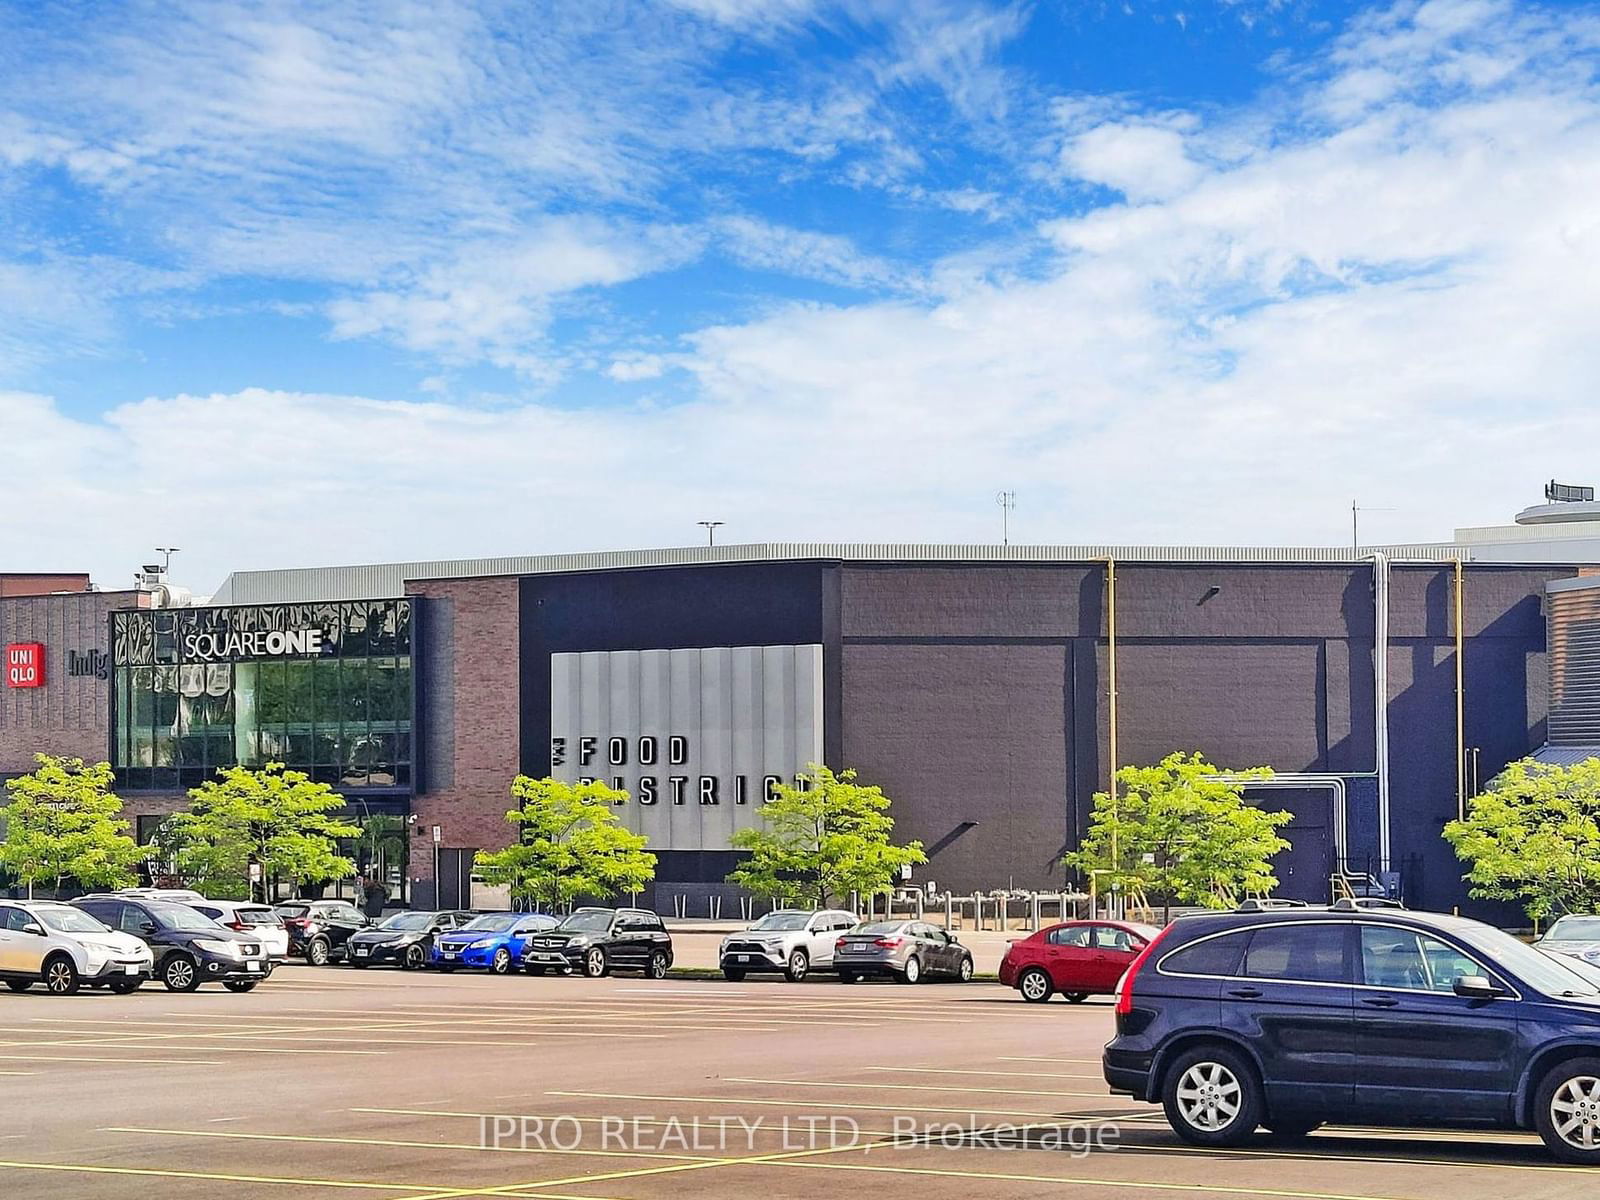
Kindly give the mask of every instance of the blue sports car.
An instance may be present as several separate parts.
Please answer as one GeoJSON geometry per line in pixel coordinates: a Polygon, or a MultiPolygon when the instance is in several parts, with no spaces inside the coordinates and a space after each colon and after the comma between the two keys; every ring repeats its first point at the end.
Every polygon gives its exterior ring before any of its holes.
{"type": "Polygon", "coordinates": [[[526,949],[527,939],[536,933],[553,928],[559,923],[559,918],[537,913],[496,912],[478,915],[458,929],[440,934],[435,938],[429,965],[445,973],[457,967],[488,970],[496,974],[508,974],[526,949]]]}

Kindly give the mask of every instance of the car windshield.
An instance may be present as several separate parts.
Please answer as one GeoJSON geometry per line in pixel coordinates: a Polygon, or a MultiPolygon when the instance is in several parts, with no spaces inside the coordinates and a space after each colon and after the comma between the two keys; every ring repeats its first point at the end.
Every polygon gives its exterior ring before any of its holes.
{"type": "Polygon", "coordinates": [[[559,928],[578,932],[605,932],[609,930],[613,914],[606,910],[581,910],[572,914],[562,921],[559,928]]]}
{"type": "Polygon", "coordinates": [[[436,918],[436,914],[428,912],[403,912],[392,915],[383,921],[377,928],[391,930],[417,930],[424,929],[430,926],[436,918]]]}
{"type": "Polygon", "coordinates": [[[773,912],[763,917],[751,927],[752,931],[793,931],[805,929],[811,914],[804,912],[773,912]]]}
{"type": "Polygon", "coordinates": [[[1559,919],[1549,930],[1546,936],[1546,940],[1558,941],[1567,940],[1600,941],[1600,917],[1592,916],[1567,916],[1559,919]]]}
{"type": "Polygon", "coordinates": [[[505,931],[511,928],[518,920],[518,914],[512,913],[490,913],[477,916],[462,927],[467,930],[505,931]]]}
{"type": "Polygon", "coordinates": [[[46,927],[59,932],[70,933],[101,933],[109,931],[107,927],[89,914],[78,909],[67,906],[41,908],[34,913],[46,927]]]}
{"type": "Polygon", "coordinates": [[[879,935],[902,932],[904,922],[881,922],[868,922],[860,924],[848,932],[854,934],[879,935]]]}
{"type": "Polygon", "coordinates": [[[1499,965],[1540,991],[1552,996],[1600,996],[1600,988],[1549,955],[1533,948],[1504,931],[1475,923],[1456,931],[1470,944],[1488,956],[1493,964],[1499,965]]]}
{"type": "Polygon", "coordinates": [[[201,931],[222,929],[219,923],[186,906],[158,904],[151,904],[149,911],[158,923],[167,928],[182,931],[201,931]]]}

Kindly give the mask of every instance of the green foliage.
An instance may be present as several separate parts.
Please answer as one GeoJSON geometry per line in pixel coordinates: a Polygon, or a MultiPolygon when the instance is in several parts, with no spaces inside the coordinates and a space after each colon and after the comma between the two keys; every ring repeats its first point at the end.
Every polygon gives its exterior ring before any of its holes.
{"type": "Polygon", "coordinates": [[[90,888],[125,886],[135,881],[135,867],[147,854],[128,834],[129,822],[120,818],[123,803],[110,789],[114,775],[109,763],[85,764],[81,759],[36,755],[37,768],[31,773],[7,782],[6,835],[0,846],[0,866],[30,887],[46,881],[59,889],[68,878],[90,888]]]}
{"type": "Polygon", "coordinates": [[[1100,892],[1141,893],[1208,907],[1228,907],[1241,893],[1268,893],[1279,883],[1270,868],[1270,858],[1290,846],[1276,831],[1293,819],[1289,812],[1269,812],[1250,806],[1242,799],[1243,780],[1272,777],[1269,767],[1224,772],[1199,755],[1176,752],[1151,767],[1125,767],[1117,772],[1118,796],[1096,793],[1089,831],[1078,850],[1063,857],[1064,864],[1083,873],[1104,872],[1097,881],[1100,892]]]}
{"type": "Polygon", "coordinates": [[[248,870],[251,861],[260,862],[264,879],[276,878],[299,883],[325,882],[352,875],[355,864],[338,853],[337,839],[355,837],[362,831],[334,815],[345,804],[342,797],[325,784],[313,782],[305,773],[286,770],[282,763],[269,763],[259,769],[237,767],[220,770],[217,777],[190,791],[190,809],[172,816],[169,829],[174,866],[181,877],[217,898],[242,898],[250,893],[248,870]]]}
{"type": "Polygon", "coordinates": [[[1540,920],[1566,912],[1594,912],[1600,904],[1600,759],[1592,758],[1570,767],[1523,760],[1508,765],[1483,794],[1471,799],[1466,819],[1449,822],[1442,833],[1460,858],[1471,865],[1465,877],[1474,898],[1519,901],[1532,919],[1540,920]]]}
{"type": "Polygon", "coordinates": [[[535,900],[546,906],[560,906],[582,897],[607,897],[644,888],[654,877],[657,858],[645,850],[648,839],[623,828],[614,808],[629,797],[601,783],[573,784],[550,778],[536,779],[519,775],[512,783],[511,794],[520,804],[505,815],[518,829],[518,841],[504,850],[478,853],[475,866],[489,884],[508,887],[516,898],[535,900]]]}
{"type": "Polygon", "coordinates": [[[762,827],[735,832],[732,845],[750,852],[750,858],[727,876],[728,881],[761,896],[772,896],[786,903],[810,902],[821,908],[853,891],[866,895],[891,891],[903,866],[927,862],[920,841],[897,847],[889,842],[895,824],[889,813],[891,802],[879,787],[856,784],[857,773],[849,768],[836,774],[827,767],[811,763],[799,786],[777,784],[774,797],[761,808],[762,827]]]}

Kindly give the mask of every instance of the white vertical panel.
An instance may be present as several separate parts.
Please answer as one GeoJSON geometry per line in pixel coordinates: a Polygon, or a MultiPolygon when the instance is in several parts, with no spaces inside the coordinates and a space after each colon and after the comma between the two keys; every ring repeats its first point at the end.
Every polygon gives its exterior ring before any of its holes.
{"type": "Polygon", "coordinates": [[[781,776],[785,782],[793,783],[795,772],[805,766],[796,756],[793,703],[793,652],[791,647],[770,646],[761,648],[761,680],[763,696],[763,773],[781,776]]]}
{"type": "Polygon", "coordinates": [[[701,842],[703,846],[728,846],[734,828],[733,759],[731,712],[732,694],[732,651],[726,647],[701,650],[700,738],[700,773],[717,781],[716,805],[701,805],[701,842]]]}
{"type": "Polygon", "coordinates": [[[761,801],[761,775],[763,767],[763,755],[761,731],[763,720],[762,693],[760,685],[761,652],[759,648],[739,647],[731,650],[732,724],[733,777],[729,782],[730,790],[736,789],[738,777],[743,776],[745,783],[745,805],[736,806],[735,823],[740,829],[755,824],[755,813],[761,801]]]}
{"type": "Polygon", "coordinates": [[[578,673],[578,655],[561,653],[551,655],[551,707],[552,777],[571,783],[577,777],[576,766],[579,686],[578,673]]]}
{"type": "Polygon", "coordinates": [[[671,650],[671,733],[686,738],[689,752],[687,762],[667,765],[666,777],[668,782],[665,799],[670,815],[668,845],[674,848],[701,846],[699,806],[694,791],[699,773],[700,650],[695,649],[671,650]],[[682,779],[682,804],[674,803],[671,781],[675,778],[682,779]]]}
{"type": "Polygon", "coordinates": [[[654,737],[657,744],[657,761],[652,765],[639,767],[639,775],[647,774],[655,780],[657,800],[654,805],[632,805],[638,820],[631,828],[648,836],[653,847],[671,848],[669,801],[667,794],[667,739],[671,724],[671,658],[669,650],[647,650],[639,653],[641,667],[640,680],[641,695],[640,714],[640,735],[654,737]]]}

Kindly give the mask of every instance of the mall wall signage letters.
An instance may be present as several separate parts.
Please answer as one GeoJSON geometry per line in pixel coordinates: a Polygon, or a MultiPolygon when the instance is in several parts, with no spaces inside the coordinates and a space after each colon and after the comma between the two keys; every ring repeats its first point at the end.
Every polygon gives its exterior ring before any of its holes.
{"type": "Polygon", "coordinates": [[[37,643],[15,643],[7,646],[5,656],[5,671],[7,686],[11,688],[41,688],[45,682],[45,664],[44,645],[37,643]]]}
{"type": "Polygon", "coordinates": [[[600,780],[630,796],[622,811],[625,822],[658,849],[729,850],[734,831],[759,824],[761,801],[773,798],[776,787],[822,759],[822,650],[816,645],[558,653],[551,656],[551,774],[569,782],[600,780]]]}
{"type": "Polygon", "coordinates": [[[321,655],[323,648],[323,630],[310,627],[285,630],[192,632],[184,636],[182,653],[185,660],[193,662],[228,661],[290,656],[321,655]]]}
{"type": "Polygon", "coordinates": [[[90,677],[104,680],[109,678],[110,670],[110,658],[104,651],[97,649],[78,651],[68,649],[67,655],[67,674],[73,677],[90,677]]]}

